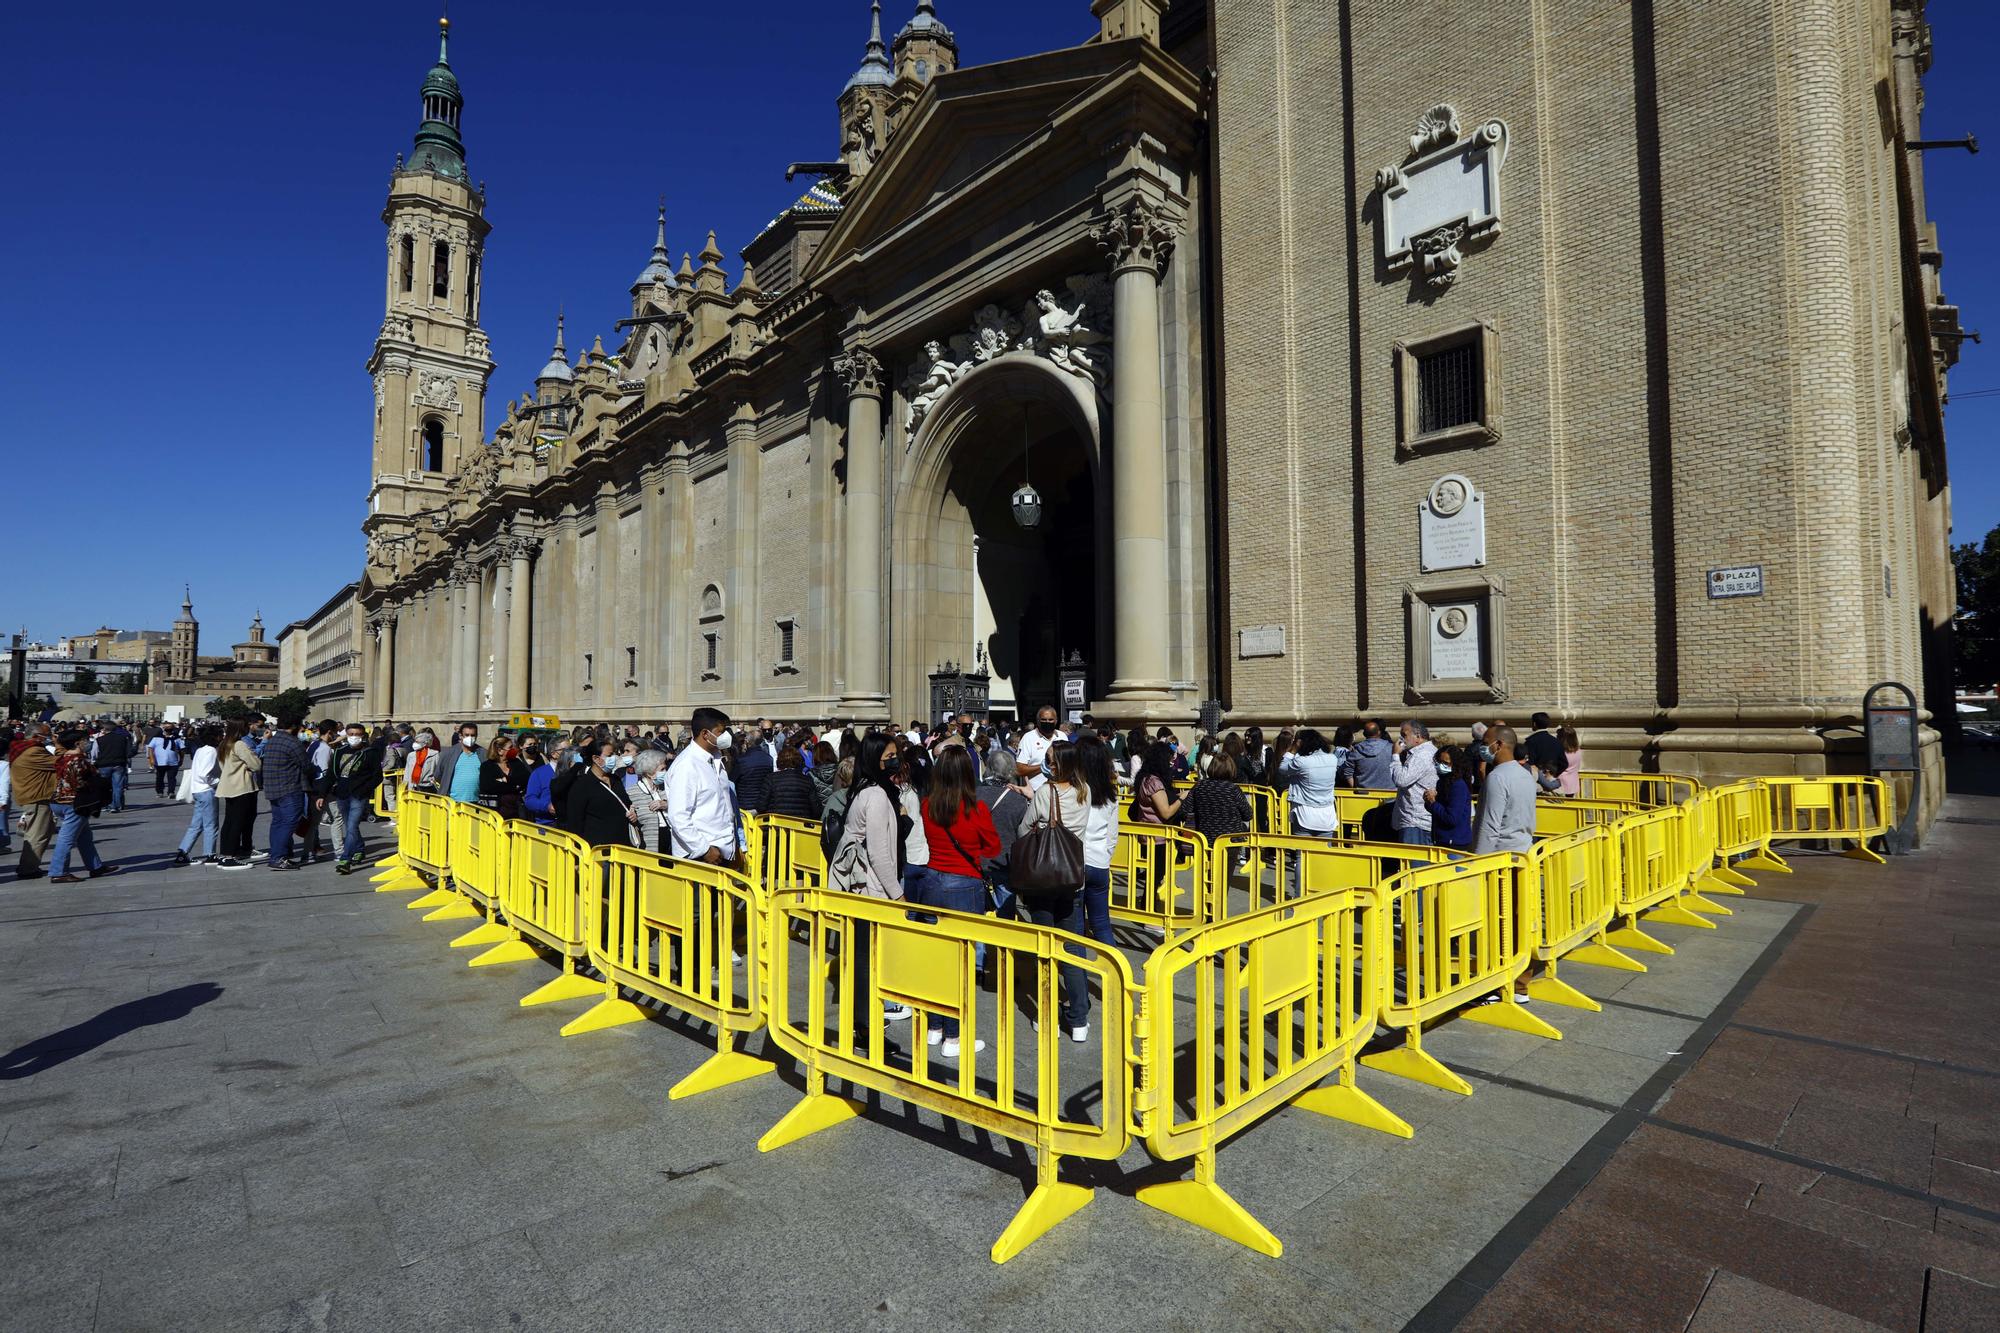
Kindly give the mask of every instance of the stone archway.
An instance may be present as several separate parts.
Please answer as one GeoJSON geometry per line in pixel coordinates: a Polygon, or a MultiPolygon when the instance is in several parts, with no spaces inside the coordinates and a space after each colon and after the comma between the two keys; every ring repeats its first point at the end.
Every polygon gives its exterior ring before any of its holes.
{"type": "Polygon", "coordinates": [[[926,711],[929,673],[944,662],[972,663],[982,650],[992,671],[995,707],[1028,709],[1053,698],[1055,658],[1060,652],[1079,651],[1091,662],[1093,695],[1109,681],[1108,581],[1110,570],[1110,493],[1105,481],[1101,402],[1093,385],[1028,353],[1009,353],[973,367],[934,405],[908,449],[896,485],[891,598],[891,687],[897,719],[926,711]],[[1013,520],[1009,501],[1025,476],[1043,496],[1046,511],[1038,530],[1022,530],[1013,520]]]}

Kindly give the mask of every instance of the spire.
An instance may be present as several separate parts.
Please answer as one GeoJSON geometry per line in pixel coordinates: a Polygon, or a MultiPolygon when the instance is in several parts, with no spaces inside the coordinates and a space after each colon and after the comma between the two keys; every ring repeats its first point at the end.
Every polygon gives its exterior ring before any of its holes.
{"type": "Polygon", "coordinates": [[[551,379],[568,380],[572,378],[566,358],[566,350],[564,340],[564,318],[559,310],[555,340],[550,359],[537,377],[538,381],[551,379]]]}
{"type": "Polygon", "coordinates": [[[461,180],[465,179],[464,147],[459,130],[463,101],[461,89],[448,61],[449,19],[442,16],[439,21],[440,47],[438,60],[424,79],[421,91],[423,115],[408,168],[461,180]]]}
{"type": "Polygon", "coordinates": [[[881,33],[881,0],[873,0],[871,7],[871,33],[861,66],[848,82],[842,93],[864,86],[889,87],[895,80],[881,33]]]}
{"type": "Polygon", "coordinates": [[[706,244],[699,255],[704,267],[719,264],[723,257],[723,253],[719,250],[715,230],[709,230],[706,244]]]}
{"type": "Polygon", "coordinates": [[[182,619],[192,619],[191,590],[190,585],[184,583],[184,598],[182,606],[182,619]]]}
{"type": "Polygon", "coordinates": [[[635,281],[634,287],[643,287],[671,283],[673,275],[670,256],[666,242],[664,196],[661,196],[658,214],[656,239],[649,262],[635,281]]]}

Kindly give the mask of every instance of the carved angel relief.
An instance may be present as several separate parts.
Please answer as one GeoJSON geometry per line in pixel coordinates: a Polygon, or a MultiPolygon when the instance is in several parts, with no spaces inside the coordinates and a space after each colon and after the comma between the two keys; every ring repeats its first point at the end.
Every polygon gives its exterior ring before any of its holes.
{"type": "Polygon", "coordinates": [[[979,308],[969,331],[952,336],[947,344],[932,339],[904,382],[910,406],[909,428],[912,435],[959,378],[977,366],[1009,353],[1025,353],[1045,358],[1059,370],[1089,381],[1102,392],[1109,380],[1107,347],[1111,339],[1112,285],[1107,275],[1094,273],[1067,278],[1063,297],[1044,288],[1016,316],[995,303],[979,308]]]}

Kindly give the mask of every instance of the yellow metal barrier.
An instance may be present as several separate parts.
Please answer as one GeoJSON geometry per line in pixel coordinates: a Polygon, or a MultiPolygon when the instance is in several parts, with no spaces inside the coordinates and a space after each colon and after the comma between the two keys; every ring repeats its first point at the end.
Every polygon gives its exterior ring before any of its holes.
{"type": "Polygon", "coordinates": [[[1250,804],[1252,818],[1249,831],[1253,833],[1283,835],[1290,833],[1288,793],[1283,789],[1251,784],[1239,784],[1240,789],[1250,804]]]}
{"type": "MultiPolygon", "coordinates": [[[[394,797],[400,782],[398,775],[385,773],[371,795],[370,803],[371,811],[377,818],[393,822],[396,804],[394,797]]],[[[373,865],[379,871],[393,872],[405,867],[399,849],[379,859],[373,865]]],[[[385,882],[389,875],[377,876],[378,882],[385,882]]]]}
{"type": "Polygon", "coordinates": [[[1558,797],[1543,795],[1535,803],[1536,822],[1534,831],[1537,837],[1561,836],[1586,827],[1612,825],[1627,815],[1643,811],[1650,808],[1636,802],[1620,800],[1558,797]]]}
{"type": "Polygon", "coordinates": [[[540,960],[544,948],[561,959],[562,974],[519,1000],[522,1007],[602,995],[603,983],[579,974],[578,966],[587,956],[582,895],[593,864],[589,845],[574,835],[524,820],[503,821],[503,872],[499,881],[499,907],[505,918],[492,947],[469,961],[468,966],[481,967],[540,960]]]}
{"type": "Polygon", "coordinates": [[[1579,775],[1579,797],[1626,801],[1649,807],[1681,804],[1693,798],[1704,786],[1697,778],[1676,774],[1586,770],[1579,775]]]}
{"type": "Polygon", "coordinates": [[[1394,971],[1384,992],[1379,1021],[1406,1033],[1404,1046],[1361,1057],[1364,1065],[1445,1090],[1470,1095],[1472,1086],[1421,1049],[1421,1028],[1427,1022],[1492,995],[1498,1001],[1463,1010],[1460,1018],[1559,1041],[1562,1033],[1515,1001],[1512,982],[1529,968],[1538,939],[1538,896],[1531,863],[1523,853],[1495,853],[1407,871],[1391,880],[1385,890],[1392,914],[1389,959],[1394,971]]]}
{"type": "Polygon", "coordinates": [[[1035,1148],[1038,1185],[991,1248],[994,1262],[1005,1262],[1091,1200],[1091,1189],[1058,1178],[1063,1155],[1115,1161],[1129,1144],[1131,971],[1123,953],[1049,927],[925,907],[917,917],[906,905],[826,889],[780,888],[772,893],[769,1011],[770,1038],[804,1065],[807,1095],[758,1141],[769,1152],[861,1114],[861,1104],[826,1091],[829,1075],[1035,1148]],[[1055,1022],[1063,973],[1070,968],[1099,996],[1089,1041],[1072,1043],[1055,1022]],[[914,1010],[907,1065],[885,1059],[883,1005],[893,1001],[914,1010]],[[962,1056],[951,1062],[931,1050],[928,1027],[946,1017],[959,1022],[962,1056]],[[990,991],[981,986],[975,956],[984,944],[994,980],[990,991]],[[1037,1031],[1025,1019],[1041,1018],[1037,1031]]]}
{"type": "Polygon", "coordinates": [[[1386,973],[1383,895],[1375,886],[1335,888],[1192,932],[1160,947],[1148,960],[1140,1041],[1146,1088],[1138,1095],[1148,1148],[1161,1161],[1195,1158],[1194,1178],[1144,1187],[1139,1200],[1273,1257],[1283,1252],[1280,1240],[1216,1183],[1216,1149],[1225,1139],[1286,1104],[1407,1138],[1412,1129],[1356,1085],[1355,1057],[1373,1034],[1386,973]]]}
{"type": "Polygon", "coordinates": [[[1209,843],[1201,834],[1175,826],[1120,821],[1110,872],[1110,914],[1117,919],[1155,927],[1171,935],[1200,925],[1206,892],[1204,880],[1209,864],[1209,843]]]}
{"type": "Polygon", "coordinates": [[[1308,837],[1252,835],[1231,835],[1213,841],[1206,878],[1207,896],[1202,913],[1204,925],[1240,917],[1306,894],[1378,887],[1412,863],[1440,863],[1455,855],[1448,849],[1427,845],[1339,843],[1308,837]]]}
{"type": "Polygon", "coordinates": [[[1601,1010],[1600,1004],[1558,977],[1559,960],[1566,957],[1575,961],[1630,971],[1646,972],[1644,965],[1613,948],[1604,939],[1617,907],[1619,842],[1611,827],[1594,825],[1538,841],[1526,857],[1540,898],[1534,956],[1544,969],[1527,983],[1528,994],[1539,1000],[1591,1011],[1601,1010]]]}
{"type": "Polygon", "coordinates": [[[767,892],[777,888],[819,887],[824,885],[826,863],[821,845],[822,827],[820,822],[779,815],[747,815],[746,864],[756,868],[748,877],[767,892]]]}
{"type": "Polygon", "coordinates": [[[449,874],[449,800],[433,793],[405,792],[400,805],[398,824],[398,849],[404,868],[390,873],[392,878],[378,884],[378,892],[428,887],[429,891],[404,905],[411,910],[433,911],[457,901],[456,896],[445,884],[449,874]]]}
{"type": "Polygon", "coordinates": [[[1747,888],[1755,882],[1741,872],[1746,869],[1769,869],[1783,873],[1789,868],[1769,850],[1771,813],[1771,800],[1761,780],[1749,779],[1708,790],[1708,800],[1716,854],[1721,863],[1710,871],[1711,878],[1728,887],[1747,888]]]}
{"type": "MultiPolygon", "coordinates": [[[[1884,835],[1894,822],[1892,795],[1880,778],[1859,776],[1827,776],[1823,777],[1776,777],[1759,779],[1769,797],[1768,840],[1805,840],[1843,841],[1853,843],[1842,855],[1883,864],[1883,858],[1867,846],[1870,839],[1884,835]]],[[[1760,851],[1774,863],[1764,868],[1789,869],[1770,852],[1768,841],[1760,851]]]]}
{"type": "Polygon", "coordinates": [[[1606,940],[1615,946],[1671,956],[1674,948],[1638,928],[1637,919],[1713,930],[1714,923],[1695,913],[1684,897],[1692,896],[1695,869],[1688,864],[1688,843],[1684,826],[1688,813],[1682,806],[1635,812],[1618,821],[1612,830],[1619,843],[1618,915],[1626,924],[1606,933],[1606,940]]]}
{"type": "Polygon", "coordinates": [[[604,978],[604,999],[560,1030],[565,1038],[647,1019],[646,1011],[622,996],[621,987],[717,1027],[717,1053],[669,1090],[670,1099],[684,1098],[770,1072],[774,1065],[736,1049],[737,1038],[765,1026],[764,957],[768,916],[763,892],[739,872],[623,846],[598,846],[585,872],[591,881],[584,891],[586,943],[590,962],[604,978]]]}
{"type": "Polygon", "coordinates": [[[1391,815],[1395,793],[1366,790],[1341,790],[1336,793],[1335,806],[1339,824],[1339,838],[1349,842],[1385,841],[1390,837],[1391,815]],[[1380,835],[1374,838],[1369,837],[1372,832],[1380,835]]]}
{"type": "Polygon", "coordinates": [[[451,879],[459,897],[422,918],[427,921],[484,918],[483,924],[451,941],[452,948],[483,947],[501,944],[514,936],[497,918],[502,890],[508,874],[506,821],[493,809],[462,802],[451,802],[448,817],[451,879]]]}

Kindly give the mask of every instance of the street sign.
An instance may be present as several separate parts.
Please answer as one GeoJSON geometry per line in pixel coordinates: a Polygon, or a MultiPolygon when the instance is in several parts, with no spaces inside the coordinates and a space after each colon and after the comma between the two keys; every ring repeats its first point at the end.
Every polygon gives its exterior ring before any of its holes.
{"type": "Polygon", "coordinates": [[[1722,599],[1746,597],[1761,597],[1763,593],[1763,570],[1761,565],[1715,568],[1707,571],[1707,594],[1710,599],[1722,599]]]}
{"type": "Polygon", "coordinates": [[[1888,830],[1883,841],[1890,855],[1907,853],[1914,845],[1916,820],[1922,802],[1923,778],[1919,756],[1919,711],[1914,693],[1899,682],[1887,681],[1872,686],[1864,696],[1863,711],[1870,773],[1907,772],[1911,774],[1909,795],[1897,825],[1888,830]]]}

